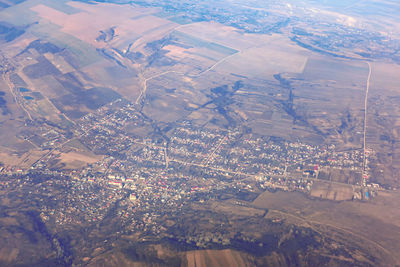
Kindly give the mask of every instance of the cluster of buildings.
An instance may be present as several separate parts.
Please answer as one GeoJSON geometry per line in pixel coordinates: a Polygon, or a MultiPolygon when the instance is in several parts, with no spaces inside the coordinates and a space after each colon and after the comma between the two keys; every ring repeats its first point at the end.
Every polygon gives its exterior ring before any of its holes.
{"type": "Polygon", "coordinates": [[[7,167],[2,167],[0,174],[16,179],[1,181],[0,187],[17,186],[35,182],[30,178],[42,175],[57,177],[41,181],[39,186],[33,186],[29,193],[38,196],[42,219],[60,226],[75,224],[98,223],[108,216],[119,217],[127,232],[138,230],[155,234],[165,231],[165,218],[174,214],[178,214],[185,205],[195,202],[216,199],[225,194],[235,197],[245,192],[260,192],[264,190],[276,190],[310,192],[313,183],[318,177],[319,170],[332,168],[345,169],[362,172],[362,152],[358,150],[337,152],[334,146],[319,146],[244,133],[237,131],[210,129],[193,125],[188,121],[184,121],[164,133],[152,133],[141,137],[134,133],[127,131],[127,127],[148,129],[152,127],[151,123],[138,112],[132,104],[118,100],[77,121],[73,129],[74,137],[91,150],[105,155],[102,159],[79,170],[65,170],[53,168],[54,151],[62,152],[62,146],[65,142],[58,132],[44,131],[43,136],[54,140],[53,149],[32,166],[30,170],[18,170],[7,167]]]}

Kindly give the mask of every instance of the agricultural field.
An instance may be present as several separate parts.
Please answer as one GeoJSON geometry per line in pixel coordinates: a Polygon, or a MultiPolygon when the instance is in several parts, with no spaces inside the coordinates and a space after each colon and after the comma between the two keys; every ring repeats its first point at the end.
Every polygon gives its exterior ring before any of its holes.
{"type": "MultiPolygon", "coordinates": [[[[35,0],[13,5],[0,12],[3,22],[13,35],[5,36],[2,52],[12,65],[13,73],[3,76],[4,100],[9,103],[17,101],[21,116],[45,121],[59,126],[64,132],[79,119],[109,103],[121,99],[132,101],[144,115],[160,125],[171,125],[187,120],[212,129],[235,129],[240,125],[261,136],[274,136],[317,144],[334,144],[338,150],[358,150],[364,146],[364,118],[366,85],[371,84],[367,103],[365,141],[379,156],[374,165],[372,181],[392,186],[399,170],[397,164],[399,152],[395,141],[399,133],[396,111],[398,109],[395,94],[398,83],[397,76],[400,71],[396,64],[384,60],[373,62],[346,53],[319,47],[320,43],[308,44],[301,39],[309,35],[307,23],[300,23],[289,32],[289,28],[282,28],[280,32],[257,33],[216,21],[201,20],[193,21],[178,12],[164,11],[157,7],[137,4],[106,3],[90,4],[80,1],[45,1],[35,0]],[[227,92],[214,94],[214,88],[231,87],[227,92]],[[240,88],[234,89],[233,84],[241,83],[240,88]],[[18,88],[28,88],[26,93],[18,88]]],[[[348,25],[353,20],[330,11],[324,11],[329,21],[339,18],[341,23],[348,25]]],[[[9,109],[3,104],[3,117],[9,109]]],[[[26,144],[24,148],[26,152],[33,148],[26,144]]],[[[287,15],[293,7],[283,12],[287,15]]]]}
{"type": "Polygon", "coordinates": [[[100,0],[0,0],[0,208],[0,265],[67,266],[269,266],[396,266],[400,264],[398,190],[400,186],[400,33],[399,4],[393,0],[340,1],[292,0],[279,1],[211,0],[204,1],[100,0]],[[33,257],[36,242],[41,251],[33,257]]]}

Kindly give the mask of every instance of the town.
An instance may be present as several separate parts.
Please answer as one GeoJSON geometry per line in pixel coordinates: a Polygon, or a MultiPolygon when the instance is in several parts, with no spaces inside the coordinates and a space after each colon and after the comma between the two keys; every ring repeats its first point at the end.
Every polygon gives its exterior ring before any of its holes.
{"type": "MultiPolygon", "coordinates": [[[[189,121],[182,121],[173,128],[162,133],[146,135],[142,139],[126,130],[127,125],[132,125],[137,129],[153,127],[150,121],[139,112],[132,103],[122,100],[117,100],[78,120],[72,131],[72,135],[57,127],[45,132],[44,126],[40,137],[25,138],[48,152],[28,169],[24,170],[5,166],[1,167],[1,175],[6,177],[0,183],[1,188],[16,188],[34,183],[32,187],[27,187],[26,194],[37,195],[37,203],[40,207],[42,220],[60,226],[98,222],[111,213],[119,217],[125,232],[141,231],[155,235],[165,231],[165,217],[180,213],[182,208],[189,203],[204,202],[210,199],[220,199],[227,195],[241,200],[250,201],[263,191],[270,190],[296,191],[310,194],[316,181],[330,182],[347,185],[353,189],[347,200],[355,199],[366,200],[376,195],[379,185],[370,183],[364,188],[362,179],[363,157],[361,149],[337,152],[334,145],[324,146],[311,145],[300,142],[289,142],[279,138],[272,137],[268,138],[244,133],[240,131],[210,129],[197,127],[189,121]],[[59,154],[69,152],[65,147],[73,139],[78,140],[85,146],[96,153],[104,155],[101,159],[80,169],[71,170],[59,168],[59,154]],[[333,170],[346,172],[347,182],[337,181],[333,170]]],[[[370,150],[366,158],[374,158],[374,153],[370,150]]]]}

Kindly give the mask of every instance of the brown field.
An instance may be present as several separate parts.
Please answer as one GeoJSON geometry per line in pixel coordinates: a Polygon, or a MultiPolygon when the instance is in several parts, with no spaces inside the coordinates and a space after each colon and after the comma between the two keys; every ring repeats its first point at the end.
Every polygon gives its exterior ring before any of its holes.
{"type": "Polygon", "coordinates": [[[26,167],[29,161],[35,157],[35,147],[30,143],[17,137],[16,133],[26,129],[24,122],[25,111],[14,101],[14,98],[10,91],[10,85],[4,80],[2,75],[0,82],[0,89],[6,94],[2,97],[6,102],[7,114],[3,114],[0,111],[0,162],[1,162],[7,165],[14,166],[26,167]],[[32,153],[29,153],[30,149],[32,153]],[[32,158],[29,158],[31,154],[32,158]]]}
{"type": "MultiPolygon", "coordinates": [[[[45,152],[38,150],[32,149],[28,152],[22,153],[23,154],[17,153],[16,153],[12,150],[8,148],[2,147],[0,147],[0,162],[4,163],[6,165],[15,167],[24,168],[22,169],[28,168],[43,155],[45,154],[45,152]]],[[[13,146],[13,143],[9,144],[13,146]]]]}
{"type": "Polygon", "coordinates": [[[310,196],[318,198],[334,200],[339,201],[347,200],[351,200],[353,196],[353,189],[351,185],[336,184],[327,182],[314,182],[311,189],[310,196]]]}
{"type": "Polygon", "coordinates": [[[377,153],[378,158],[376,163],[378,167],[374,172],[371,178],[375,182],[392,184],[397,187],[400,173],[400,147],[398,142],[400,134],[400,110],[399,103],[400,82],[398,78],[400,75],[400,69],[399,65],[384,63],[371,63],[372,68],[371,83],[369,93],[367,125],[367,146],[373,149],[377,153]]]}
{"type": "Polygon", "coordinates": [[[184,33],[194,35],[198,38],[213,42],[242,51],[257,46],[262,46],[266,44],[274,38],[268,35],[258,34],[249,34],[239,31],[235,28],[227,26],[225,26],[215,22],[200,22],[181,26],[178,30],[184,33]]]}
{"type": "Polygon", "coordinates": [[[84,154],[80,152],[76,152],[72,151],[67,153],[62,153],[60,156],[60,162],[61,164],[65,164],[65,169],[79,169],[89,164],[96,162],[102,158],[101,156],[96,155],[92,153],[88,153],[88,152],[84,154]]]}
{"type": "Polygon", "coordinates": [[[308,81],[331,81],[338,84],[343,85],[349,86],[363,91],[365,87],[366,80],[368,76],[368,66],[366,62],[350,60],[341,59],[337,59],[329,57],[315,55],[310,57],[305,66],[304,71],[300,76],[301,77],[308,81]]]}
{"type": "Polygon", "coordinates": [[[187,267],[204,266],[229,266],[234,267],[245,266],[249,266],[249,261],[244,253],[242,253],[232,250],[227,249],[225,250],[202,250],[190,251],[186,253],[187,267]]]}
{"type": "Polygon", "coordinates": [[[17,248],[8,248],[4,247],[0,249],[0,260],[1,262],[10,263],[15,262],[15,261],[17,258],[19,251],[19,249],[17,248]]]}
{"type": "Polygon", "coordinates": [[[240,51],[239,54],[229,57],[216,68],[217,71],[224,72],[228,70],[234,73],[251,77],[263,77],[282,72],[290,72],[301,73],[307,61],[308,53],[305,49],[300,48],[287,39],[279,35],[261,35],[247,34],[239,32],[234,28],[224,26],[216,23],[203,22],[182,26],[179,31],[189,34],[194,34],[198,38],[217,43],[240,51]]]}
{"type": "Polygon", "coordinates": [[[79,169],[87,165],[87,164],[91,164],[100,160],[101,160],[102,156],[101,155],[97,155],[92,152],[80,142],[74,139],[62,146],[61,152],[56,155],[59,160],[56,165],[64,166],[61,168],[68,169],[79,169]]]}
{"type": "Polygon", "coordinates": [[[75,2],[68,2],[69,5],[81,11],[75,14],[67,14],[45,5],[40,4],[31,8],[34,11],[43,19],[62,27],[60,30],[98,48],[106,47],[105,43],[95,41],[99,35],[101,30],[106,30],[112,27],[116,27],[116,31],[117,39],[112,41],[111,44],[120,48],[119,44],[126,44],[126,38],[134,39],[152,32],[165,32],[178,25],[172,22],[150,15],[156,11],[153,9],[147,9],[129,6],[124,6],[112,4],[92,5],[75,2]],[[149,16],[141,17],[145,14],[149,16]],[[140,18],[134,19],[140,16],[140,18]]]}
{"type": "Polygon", "coordinates": [[[230,73],[234,73],[254,78],[261,77],[272,78],[272,75],[279,73],[286,72],[301,73],[307,61],[307,57],[301,54],[301,50],[290,45],[290,41],[287,39],[277,38],[271,37],[271,40],[268,40],[267,45],[260,47],[251,48],[244,51],[227,59],[216,67],[216,71],[224,72],[226,70],[230,73]],[[285,46],[285,50],[281,48],[285,46]]]}
{"type": "Polygon", "coordinates": [[[107,85],[107,87],[111,88],[127,99],[132,101],[136,100],[140,93],[141,87],[140,81],[137,76],[137,72],[133,69],[124,69],[108,61],[103,61],[96,64],[85,67],[81,69],[83,71],[90,77],[91,81],[90,83],[97,86],[102,86],[107,85]]]}
{"type": "Polygon", "coordinates": [[[231,199],[226,201],[210,201],[204,204],[198,205],[193,205],[194,209],[199,210],[211,210],[228,215],[229,217],[233,216],[246,217],[263,216],[266,210],[253,207],[247,205],[247,202],[242,202],[231,199]]]}
{"type": "Polygon", "coordinates": [[[69,92],[52,76],[49,76],[44,79],[39,79],[31,80],[27,78],[21,73],[20,72],[20,76],[25,80],[28,85],[28,88],[34,88],[40,91],[45,97],[49,98],[53,98],[59,96],[65,95],[69,92]]]}
{"type": "MultiPolygon", "coordinates": [[[[24,38],[20,38],[16,40],[7,46],[3,47],[1,48],[6,50],[4,51],[11,57],[13,57],[17,55],[33,41],[37,39],[37,37],[30,33],[26,33],[24,36],[24,38]]],[[[34,59],[29,59],[32,60],[34,59]]]]}
{"type": "Polygon", "coordinates": [[[66,62],[64,58],[59,55],[55,54],[47,53],[43,55],[63,74],[69,73],[74,71],[75,70],[70,64],[66,62]]]}

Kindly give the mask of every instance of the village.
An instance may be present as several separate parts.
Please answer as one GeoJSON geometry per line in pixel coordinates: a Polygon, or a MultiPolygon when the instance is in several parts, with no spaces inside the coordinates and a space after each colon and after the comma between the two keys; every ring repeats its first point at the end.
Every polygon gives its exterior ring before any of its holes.
{"type": "MultiPolygon", "coordinates": [[[[44,150],[49,143],[57,149],[52,149],[29,169],[24,170],[4,166],[0,168],[2,176],[9,177],[1,181],[1,188],[15,188],[31,183],[35,184],[27,193],[37,195],[42,219],[60,226],[72,224],[97,223],[111,214],[117,215],[125,226],[125,231],[140,231],[157,234],[165,230],[164,216],[182,212],[181,208],[191,203],[202,202],[227,196],[249,201],[255,196],[266,190],[298,191],[310,195],[315,182],[337,183],[353,188],[346,200],[367,200],[375,195],[380,185],[368,183],[367,187],[362,186],[362,149],[340,152],[335,151],[335,145],[319,146],[296,142],[289,142],[279,138],[267,138],[243,133],[239,131],[219,130],[196,127],[186,120],[162,136],[156,135],[139,138],[124,131],[127,124],[132,124],[138,128],[150,126],[148,122],[138,113],[133,104],[116,101],[81,119],[73,130],[75,138],[91,150],[105,155],[102,159],[81,169],[71,170],[51,167],[58,162],[59,153],[54,151],[63,151],[66,137],[55,130],[42,134],[42,138],[50,138],[42,144],[44,150]],[[345,172],[353,178],[347,180],[347,184],[337,180],[331,174],[333,170],[345,172]],[[38,183],[35,178],[43,176],[53,177],[38,183]]],[[[373,151],[369,151],[368,157],[374,157],[373,151]]]]}

